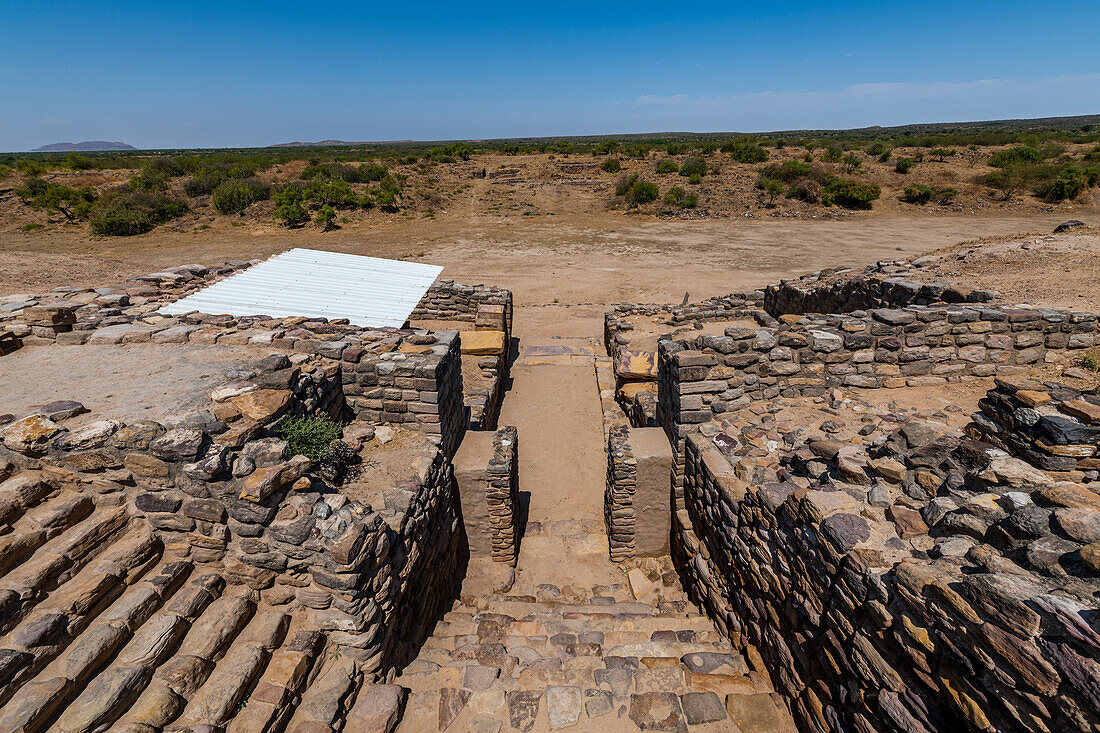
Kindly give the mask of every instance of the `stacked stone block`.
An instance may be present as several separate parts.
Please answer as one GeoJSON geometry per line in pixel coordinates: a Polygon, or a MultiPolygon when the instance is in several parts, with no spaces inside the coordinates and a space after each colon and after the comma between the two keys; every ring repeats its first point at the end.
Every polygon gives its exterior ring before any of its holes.
{"type": "Polygon", "coordinates": [[[471,558],[490,558],[494,561],[514,565],[518,556],[518,433],[515,427],[504,426],[491,433],[483,432],[469,433],[455,457],[455,474],[461,501],[462,515],[471,558]]]}
{"type": "Polygon", "coordinates": [[[668,440],[660,428],[631,428],[616,426],[610,429],[608,439],[608,469],[605,493],[604,512],[612,560],[620,561],[636,557],[660,557],[669,554],[671,503],[671,472],[672,458],[668,440]]]}
{"type": "Polygon", "coordinates": [[[506,328],[510,331],[512,320],[513,300],[511,291],[486,285],[466,286],[458,284],[451,280],[438,280],[431,286],[426,294],[411,314],[411,319],[477,321],[479,305],[496,305],[503,309],[506,328]]]}
{"type": "MultiPolygon", "coordinates": [[[[1095,730],[1100,721],[1099,635],[1094,624],[1100,567],[1073,571],[1050,559],[1065,540],[1026,538],[1027,551],[1013,556],[1010,540],[996,540],[998,528],[1024,528],[1014,515],[1087,511],[1100,518],[1100,495],[1043,481],[1040,472],[1013,467],[1005,453],[916,427],[899,433],[858,461],[859,445],[796,445],[778,459],[743,459],[732,464],[701,435],[691,435],[686,442],[686,507],[676,515],[674,558],[693,595],[732,641],[758,647],[802,731],[1095,730]],[[934,534],[916,528],[922,513],[909,508],[918,489],[927,504],[923,513],[934,534]],[[995,544],[986,546],[974,533],[979,521],[995,544]],[[942,487],[919,475],[935,475],[942,487]]],[[[1056,529],[1084,532],[1087,522],[1056,529]]]]}
{"type": "Polygon", "coordinates": [[[996,379],[996,385],[979,404],[980,410],[972,416],[973,422],[968,428],[974,437],[996,444],[1042,469],[1053,471],[1081,471],[1095,478],[1100,467],[1100,398],[1092,391],[1082,391],[1062,384],[1006,377],[996,379]]]}
{"type": "Polygon", "coordinates": [[[763,308],[774,317],[786,314],[827,313],[848,313],[858,310],[869,310],[881,308],[900,308],[912,305],[930,305],[944,303],[991,303],[1000,296],[994,291],[969,288],[949,282],[925,283],[870,272],[830,278],[831,273],[814,273],[795,280],[784,280],[779,284],[768,285],[763,294],[763,308]]]}
{"type": "Polygon", "coordinates": [[[374,423],[398,424],[407,429],[440,436],[447,454],[453,454],[465,430],[466,418],[462,398],[462,380],[458,332],[445,331],[427,335],[408,337],[409,346],[383,350],[355,348],[342,351],[342,385],[350,408],[357,419],[374,423]]]}

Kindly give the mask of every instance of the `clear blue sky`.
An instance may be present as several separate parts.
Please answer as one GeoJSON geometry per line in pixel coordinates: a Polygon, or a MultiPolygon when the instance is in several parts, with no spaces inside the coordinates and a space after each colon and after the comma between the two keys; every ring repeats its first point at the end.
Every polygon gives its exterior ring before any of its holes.
{"type": "Polygon", "coordinates": [[[459,3],[203,2],[65,2],[5,0],[0,30],[0,150],[24,150],[55,141],[120,140],[140,147],[245,146],[328,138],[359,140],[481,138],[663,131],[753,131],[1100,113],[1100,1],[809,2],[459,3]]]}

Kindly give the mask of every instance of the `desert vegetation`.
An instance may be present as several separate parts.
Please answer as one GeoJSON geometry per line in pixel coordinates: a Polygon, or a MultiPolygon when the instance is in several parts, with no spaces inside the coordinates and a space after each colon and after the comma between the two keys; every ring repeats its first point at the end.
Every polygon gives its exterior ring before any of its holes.
{"type": "Polygon", "coordinates": [[[645,215],[687,218],[748,215],[837,217],[892,206],[931,213],[1038,208],[1089,201],[1100,180],[1100,128],[1080,117],[1054,121],[946,126],[927,125],[848,131],[787,132],[746,136],[697,135],[515,140],[286,147],[238,150],[0,155],[0,226],[29,233],[76,226],[95,236],[141,235],[165,224],[181,230],[207,228],[226,218],[233,225],[331,229],[340,224],[364,225],[381,217],[436,217],[472,189],[488,214],[529,216],[555,213],[533,204],[527,190],[553,187],[562,177],[585,181],[593,195],[588,206],[645,215]]]}

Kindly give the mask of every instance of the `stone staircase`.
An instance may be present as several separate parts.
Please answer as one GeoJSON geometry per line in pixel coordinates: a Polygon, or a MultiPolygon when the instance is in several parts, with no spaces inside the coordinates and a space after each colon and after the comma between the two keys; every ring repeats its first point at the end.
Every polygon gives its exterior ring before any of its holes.
{"type": "MultiPolygon", "coordinates": [[[[262,602],[259,593],[244,586],[228,585],[216,566],[197,566],[192,559],[172,554],[144,521],[128,517],[124,506],[96,506],[87,495],[64,493],[47,499],[27,492],[0,540],[0,731],[84,733],[109,730],[121,733],[294,731],[301,733],[337,730],[358,706],[377,706],[379,698],[396,697],[386,685],[366,685],[354,659],[341,659],[310,620],[262,602]]],[[[389,709],[396,713],[401,699],[389,700],[389,709]]]]}
{"type": "Polygon", "coordinates": [[[445,730],[491,733],[506,731],[598,730],[607,733],[644,730],[673,731],[741,731],[745,733],[775,733],[794,730],[792,721],[753,649],[745,659],[684,596],[666,558],[663,565],[654,561],[623,574],[622,582],[591,587],[517,584],[507,591],[459,599],[414,660],[394,682],[410,691],[398,733],[445,730]]]}

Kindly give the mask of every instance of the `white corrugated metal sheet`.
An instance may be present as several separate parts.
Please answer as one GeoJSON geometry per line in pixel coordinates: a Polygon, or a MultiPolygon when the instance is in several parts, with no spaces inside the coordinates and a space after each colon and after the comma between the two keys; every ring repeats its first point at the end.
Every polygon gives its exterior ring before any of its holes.
{"type": "Polygon", "coordinates": [[[161,313],[177,315],[195,311],[218,315],[225,314],[237,316],[268,315],[276,318],[296,316],[348,319],[352,324],[367,327],[401,327],[443,269],[439,266],[346,254],[295,248],[271,258],[160,309],[161,313]]]}

